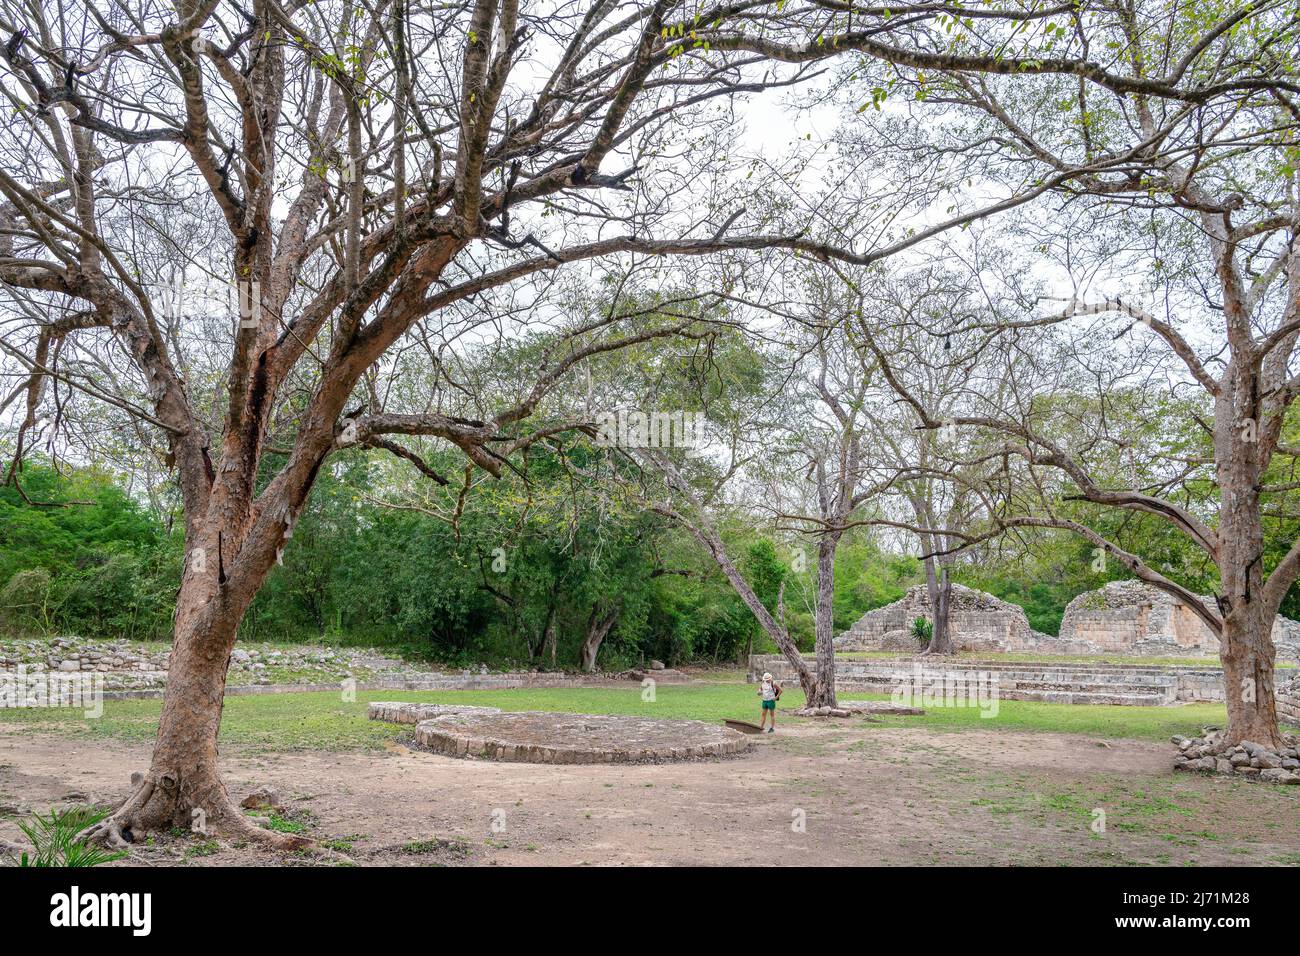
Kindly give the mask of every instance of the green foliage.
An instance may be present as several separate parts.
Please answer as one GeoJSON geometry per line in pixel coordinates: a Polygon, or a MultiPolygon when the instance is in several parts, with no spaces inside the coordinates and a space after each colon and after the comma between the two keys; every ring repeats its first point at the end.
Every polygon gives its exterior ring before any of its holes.
{"type": "Polygon", "coordinates": [[[184,854],[186,858],[199,858],[214,855],[220,851],[220,844],[213,840],[208,840],[199,842],[187,848],[184,854]]]}
{"type": "Polygon", "coordinates": [[[921,570],[920,563],[912,557],[884,552],[868,534],[851,532],[842,539],[836,554],[833,612],[836,631],[847,629],[868,611],[894,602],[902,598],[907,589],[920,580],[921,570]]]}
{"type": "Polygon", "coordinates": [[[19,867],[90,867],[124,858],[125,852],[110,852],[76,838],[82,831],[108,816],[109,811],[93,807],[74,807],[62,811],[52,810],[45,816],[34,814],[30,820],[17,823],[33,845],[32,853],[23,852],[18,863],[19,867]]]}
{"type": "MultiPolygon", "coordinates": [[[[513,473],[474,485],[454,526],[447,518],[454,512],[460,488],[428,489],[427,508],[397,509],[375,504],[387,460],[376,456],[345,456],[322,474],[285,552],[245,618],[243,635],[260,640],[287,638],[398,647],[405,653],[464,667],[487,661],[500,666],[551,666],[548,638],[553,635],[557,666],[576,667],[584,638],[595,620],[614,612],[616,621],[597,655],[600,668],[614,671],[652,657],[672,663],[704,657],[732,659],[745,650],[756,624],[709,558],[680,531],[644,511],[621,510],[585,488],[549,449],[529,456],[526,480],[513,473]]],[[[774,605],[782,569],[769,545],[762,559],[764,584],[774,605]]],[[[427,459],[445,473],[455,474],[456,457],[432,452],[427,459]]],[[[573,459],[582,459],[583,449],[570,449],[573,459]]]]}
{"type": "Polygon", "coordinates": [[[277,832],[293,834],[299,834],[304,832],[307,828],[305,824],[297,821],[291,820],[272,812],[266,820],[265,827],[270,830],[277,832]]]}
{"type": "Polygon", "coordinates": [[[70,633],[155,640],[168,635],[181,562],[181,542],[102,471],[87,469],[65,474],[38,463],[29,463],[20,476],[22,492],[11,485],[0,488],[0,626],[12,632],[70,633]]]}
{"type": "Polygon", "coordinates": [[[919,616],[912,622],[911,631],[912,635],[927,644],[932,640],[933,634],[933,623],[925,617],[919,616]]]}
{"type": "MultiPolygon", "coordinates": [[[[769,612],[775,615],[782,584],[788,573],[787,567],[777,556],[775,547],[769,538],[761,538],[748,546],[740,563],[740,568],[759,599],[769,612]]],[[[752,621],[752,633],[763,653],[772,651],[771,642],[763,636],[757,621],[752,621]]]]}
{"type": "MultiPolygon", "coordinates": [[[[243,638],[382,646],[452,666],[552,666],[547,635],[554,636],[556,666],[574,669],[591,622],[613,611],[618,616],[599,653],[598,666],[613,671],[656,657],[669,663],[739,661],[750,650],[773,651],[770,641],[708,555],[681,529],[645,511],[615,504],[578,476],[578,469],[610,468],[597,449],[577,444],[561,459],[553,448],[537,446],[520,469],[497,480],[476,479],[453,526],[460,481],[419,492],[412,508],[381,505],[410,476],[386,454],[354,452],[338,455],[323,469],[287,546],[243,623],[243,638]]],[[[12,633],[71,633],[100,638],[168,639],[183,553],[178,521],[154,514],[100,469],[61,470],[30,462],[21,475],[22,488],[0,487],[0,629],[12,633]]],[[[1128,575],[1116,560],[1100,561],[1090,541],[1067,532],[1022,533],[1019,549],[955,563],[954,579],[1023,607],[1035,630],[1057,634],[1064,608],[1072,597],[1128,575]]],[[[741,516],[720,526],[729,551],[765,606],[774,614],[783,585],[785,621],[801,649],[813,647],[816,568],[741,516]]],[[[916,559],[884,550],[864,528],[845,533],[836,555],[832,622],[841,632],[867,611],[898,600],[921,576],[916,559]]],[[[1213,567],[1189,540],[1161,519],[1066,501],[1058,507],[1198,593],[1211,593],[1218,584],[1213,567]]],[[[764,372],[750,351],[726,342],[710,364],[617,365],[618,377],[678,375],[681,394],[699,396],[717,408],[762,385],[764,372]]],[[[1135,412],[1124,424],[1133,443],[1160,441],[1182,455],[1204,454],[1194,428],[1185,436],[1135,412]]],[[[464,463],[457,452],[433,447],[421,452],[440,473],[455,477],[464,463]]],[[[1265,568],[1275,565],[1296,535],[1288,524],[1266,539],[1265,568]]],[[[1212,518],[1217,493],[1211,485],[1189,485],[1188,507],[1212,518]]],[[[1126,463],[1098,463],[1099,481],[1121,481],[1126,463]]],[[[1300,597],[1293,587],[1282,607],[1283,614],[1300,614],[1300,597]]],[[[1164,423],[1190,418],[1186,409],[1171,409],[1164,423]]],[[[1122,395],[1111,397],[1110,415],[1118,422],[1122,395]]],[[[1300,427],[1287,426],[1285,441],[1300,442],[1300,427]]],[[[1076,411],[1087,399],[1072,395],[1067,403],[1076,411]]],[[[1288,474],[1267,476],[1281,486],[1288,474]]]]}

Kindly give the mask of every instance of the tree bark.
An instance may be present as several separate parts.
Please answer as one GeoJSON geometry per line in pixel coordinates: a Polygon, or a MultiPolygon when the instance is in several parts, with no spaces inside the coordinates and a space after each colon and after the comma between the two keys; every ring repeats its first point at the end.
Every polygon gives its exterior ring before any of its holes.
{"type": "Polygon", "coordinates": [[[111,815],[85,832],[85,838],[117,847],[128,845],[147,832],[179,827],[196,832],[243,837],[274,848],[293,849],[311,845],[306,839],[261,829],[246,818],[224,788],[218,769],[218,739],[228,667],[241,618],[253,596],[235,602],[227,595],[213,595],[209,575],[187,572],[179,595],[170,664],[151,765],[130,796],[111,815]]]}
{"type": "Polygon", "coordinates": [[[1226,618],[1223,631],[1221,659],[1224,675],[1225,697],[1228,714],[1227,743],[1237,744],[1247,740],[1275,750],[1282,746],[1276,707],[1274,672],[1275,650],[1271,635],[1271,621],[1259,620],[1260,614],[1249,613],[1226,618]]]}
{"type": "Polygon", "coordinates": [[[527,645],[529,660],[543,662],[547,649],[553,634],[553,624],[555,613],[555,608],[553,604],[549,606],[545,623],[538,637],[535,648],[531,638],[527,639],[527,645]]]}
{"type": "Polygon", "coordinates": [[[935,579],[934,558],[927,558],[927,587],[931,605],[932,625],[932,634],[930,642],[924,653],[928,655],[951,655],[954,651],[950,627],[951,581],[947,567],[940,566],[937,580],[935,579]]]}
{"type": "Polygon", "coordinates": [[[1247,740],[1275,749],[1283,744],[1276,715],[1274,664],[1276,651],[1271,634],[1277,606],[1268,600],[1263,571],[1264,536],[1259,488],[1261,484],[1259,382],[1252,364],[1233,360],[1224,374],[1221,393],[1217,396],[1214,435],[1216,471],[1221,494],[1218,531],[1222,626],[1219,635],[1228,714],[1227,741],[1234,744],[1247,740]]]}
{"type": "Polygon", "coordinates": [[[590,674],[595,671],[597,658],[599,650],[620,615],[617,609],[610,610],[604,617],[599,617],[597,608],[594,606],[589,621],[588,630],[583,642],[580,653],[582,670],[590,674]]]}
{"type": "Polygon", "coordinates": [[[834,595],[834,561],[839,537],[838,533],[823,533],[819,539],[817,573],[818,585],[815,622],[815,679],[812,695],[805,690],[807,707],[837,706],[835,682],[833,601],[834,595]]]}

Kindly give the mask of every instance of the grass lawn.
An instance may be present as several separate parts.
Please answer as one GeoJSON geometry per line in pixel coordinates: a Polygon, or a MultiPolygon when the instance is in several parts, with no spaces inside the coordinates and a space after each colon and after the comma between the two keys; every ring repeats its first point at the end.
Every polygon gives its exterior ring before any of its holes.
{"type": "MultiPolygon", "coordinates": [[[[371,700],[401,700],[489,705],[509,710],[544,710],[696,719],[713,722],[729,717],[756,720],[758,712],[753,685],[722,683],[685,685],[659,685],[655,702],[642,701],[639,684],[621,688],[573,688],[423,692],[401,691],[358,692],[356,702],[343,702],[337,692],[236,696],[227,698],[222,727],[222,741],[262,749],[382,750],[387,742],[410,736],[410,728],[368,721],[365,707],[371,700]]],[[[921,726],[934,730],[976,730],[1051,731],[1105,737],[1162,740],[1175,733],[1191,734],[1203,724],[1222,724],[1227,717],[1221,704],[1199,704],[1176,707],[1141,707],[1070,705],[1001,700],[996,718],[982,718],[976,708],[937,708],[920,717],[887,717],[882,725],[852,724],[865,730],[877,726],[921,726]]],[[[0,726],[145,742],[154,736],[161,700],[105,700],[103,717],[91,721],[73,709],[0,709],[0,726]]],[[[781,698],[783,711],[802,705],[802,693],[792,688],[781,698]]],[[[845,695],[845,699],[882,699],[878,695],[845,695]]]]}

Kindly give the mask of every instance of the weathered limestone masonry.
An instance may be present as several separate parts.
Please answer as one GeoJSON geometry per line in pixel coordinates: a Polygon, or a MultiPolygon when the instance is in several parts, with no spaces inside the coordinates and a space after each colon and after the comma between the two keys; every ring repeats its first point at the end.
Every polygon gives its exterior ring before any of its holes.
{"type": "Polygon", "coordinates": [[[437,753],[460,757],[479,757],[504,761],[563,764],[616,763],[644,763],[711,758],[743,753],[753,744],[737,731],[692,720],[663,720],[640,717],[537,712],[504,713],[494,708],[385,702],[370,704],[369,719],[415,725],[415,740],[422,746],[437,753]]]}
{"type": "MultiPolygon", "coordinates": [[[[1185,605],[1168,593],[1139,581],[1115,581],[1097,590],[1078,595],[1066,608],[1060,632],[1060,640],[1066,644],[1093,647],[1095,652],[1157,657],[1199,655],[1216,656],[1219,652],[1218,640],[1210,628],[1185,605]]],[[[1273,635],[1279,660],[1300,661],[1300,624],[1279,615],[1274,622],[1273,635]]]]}
{"type": "Polygon", "coordinates": [[[1278,677],[1277,684],[1276,697],[1279,718],[1296,726],[1300,726],[1300,675],[1289,679],[1278,677]]]}
{"type": "MultiPolygon", "coordinates": [[[[1127,656],[1156,657],[1218,656],[1218,642],[1212,631],[1182,602],[1158,589],[1139,581],[1119,581],[1077,596],[1066,608],[1059,636],[1055,637],[1032,630],[1022,608],[978,590],[953,584],[950,624],[955,650],[984,653],[1031,652],[1053,655],[1123,654],[1127,656]]],[[[909,589],[902,600],[867,613],[848,630],[834,638],[835,650],[913,653],[923,650],[923,642],[911,632],[916,618],[931,619],[928,595],[924,584],[909,589]]],[[[1278,615],[1272,632],[1280,661],[1300,662],[1300,624],[1278,615]]]]}
{"type": "MultiPolygon", "coordinates": [[[[1057,662],[1017,662],[1002,660],[940,660],[901,657],[892,659],[837,660],[837,690],[890,694],[901,682],[914,680],[920,668],[920,676],[927,684],[957,673],[971,677],[985,672],[995,681],[1000,699],[1048,702],[1163,706],[1191,702],[1224,700],[1222,669],[1211,666],[1112,664],[1057,662]]],[[[1278,707],[1282,718],[1300,726],[1300,677],[1294,676],[1294,668],[1278,671],[1278,707]]],[[[755,655],[750,658],[748,679],[752,682],[766,670],[780,682],[798,682],[793,670],[781,655],[755,655]]]]}
{"type": "MultiPolygon", "coordinates": [[[[955,584],[951,586],[950,627],[955,649],[961,651],[995,652],[1037,650],[1056,642],[1054,638],[1034,631],[1030,626],[1023,609],[982,591],[955,584]]],[[[918,617],[931,618],[928,594],[925,585],[918,585],[908,590],[900,601],[867,613],[847,631],[834,639],[835,649],[845,651],[893,651],[912,653],[923,649],[923,643],[912,634],[913,623],[918,617]]],[[[1066,649],[1057,653],[1072,653],[1066,649]]]]}
{"type": "Polygon", "coordinates": [[[368,706],[368,719],[383,722],[416,725],[423,721],[452,714],[474,713],[497,714],[501,713],[501,708],[470,705],[421,703],[415,702],[371,702],[368,706]]]}
{"type": "MultiPolygon", "coordinates": [[[[457,672],[432,671],[420,664],[389,657],[372,648],[339,648],[310,645],[275,645],[264,643],[237,647],[232,654],[226,690],[227,695],[257,695],[295,692],[336,691],[345,686],[355,690],[488,690],[539,687],[585,686],[597,680],[630,679],[635,675],[574,675],[557,672],[489,672],[485,667],[457,672]]],[[[162,697],[171,651],[164,645],[127,641],[99,641],[74,637],[47,639],[0,640],[0,681],[23,675],[29,679],[52,673],[91,675],[107,699],[162,697]]],[[[654,678],[661,683],[691,680],[688,676],[672,670],[659,670],[654,678]]]]}

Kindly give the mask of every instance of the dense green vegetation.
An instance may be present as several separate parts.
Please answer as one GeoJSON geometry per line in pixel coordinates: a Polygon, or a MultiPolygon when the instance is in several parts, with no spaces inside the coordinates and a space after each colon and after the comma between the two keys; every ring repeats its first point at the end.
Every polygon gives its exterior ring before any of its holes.
{"type": "MultiPolygon", "coordinates": [[[[531,455],[526,473],[475,483],[457,515],[458,488],[433,486],[423,504],[392,506],[385,497],[398,464],[380,455],[351,453],[323,472],[277,567],[244,621],[242,637],[263,641],[305,641],[384,646],[453,665],[479,663],[548,666],[576,667],[581,642],[595,618],[612,613],[617,617],[597,660],[608,671],[653,657],[669,662],[737,660],[749,650],[775,650],[713,563],[683,531],[646,511],[618,507],[592,493],[556,455],[531,455]]],[[[55,469],[33,463],[22,473],[22,492],[12,485],[0,489],[0,627],[7,633],[168,640],[183,551],[182,534],[126,492],[107,471],[55,469]]],[[[1122,574],[1115,562],[1098,571],[1090,545],[1080,537],[1037,535],[1015,559],[961,563],[954,579],[1023,606],[1034,628],[1055,634],[1069,599],[1122,574]]],[[[834,610],[836,628],[847,628],[865,611],[891,602],[922,579],[915,558],[883,549],[866,528],[847,534],[837,556],[834,610]]],[[[786,618],[801,647],[812,646],[813,568],[790,561],[793,548],[750,524],[724,528],[730,549],[763,602],[774,609],[784,579],[786,618]]],[[[1191,585],[1207,591],[1214,586],[1182,542],[1155,519],[1141,521],[1107,529],[1118,541],[1140,537],[1148,551],[1164,549],[1163,564],[1191,585]]]]}
{"type": "MultiPolygon", "coordinates": [[[[735,659],[761,639],[759,628],[711,561],[682,533],[643,511],[613,512],[570,483],[555,458],[532,458],[527,483],[516,475],[474,486],[454,526],[448,502],[432,499],[428,510],[389,507],[379,490],[388,461],[354,454],[323,473],[275,571],[243,622],[246,639],[380,645],[451,663],[551,663],[548,633],[554,633],[556,665],[572,667],[594,612],[616,609],[618,618],[598,658],[606,670],[652,657],[670,661],[735,659]]],[[[0,621],[8,633],[77,634],[89,637],[168,638],[184,542],[100,471],[63,472],[29,464],[21,482],[28,501],[12,486],[0,490],[0,621]]],[[[845,628],[866,610],[897,599],[918,577],[913,559],[882,553],[865,534],[842,547],[842,582],[836,592],[836,623],[845,628]]],[[[794,574],[770,540],[750,527],[729,533],[744,570],[773,608],[781,580],[788,575],[786,601],[790,624],[806,645],[812,641],[810,573],[794,574]]]]}
{"type": "Polygon", "coordinates": [[[173,596],[179,580],[182,541],[115,483],[108,473],[91,469],[61,473],[47,467],[28,466],[21,475],[21,491],[13,484],[0,487],[0,625],[10,632],[63,633],[145,639],[170,637],[173,596]]]}

